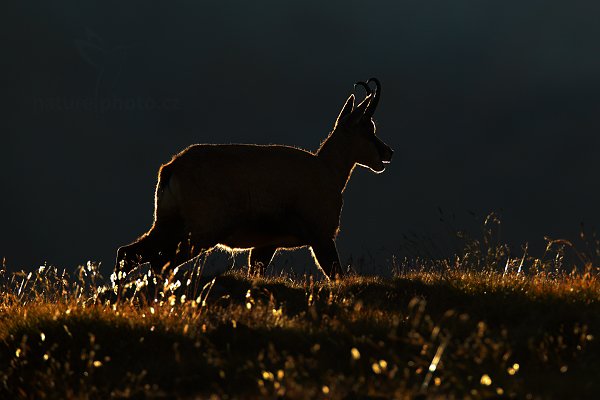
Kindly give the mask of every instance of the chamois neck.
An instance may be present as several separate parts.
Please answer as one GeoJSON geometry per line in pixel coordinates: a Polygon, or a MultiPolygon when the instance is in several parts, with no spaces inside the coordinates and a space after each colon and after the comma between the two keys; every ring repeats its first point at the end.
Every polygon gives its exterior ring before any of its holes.
{"type": "Polygon", "coordinates": [[[349,152],[333,132],[332,132],[322,144],[316,154],[318,158],[324,162],[328,166],[335,178],[341,193],[343,192],[355,166],[355,162],[349,152]]]}

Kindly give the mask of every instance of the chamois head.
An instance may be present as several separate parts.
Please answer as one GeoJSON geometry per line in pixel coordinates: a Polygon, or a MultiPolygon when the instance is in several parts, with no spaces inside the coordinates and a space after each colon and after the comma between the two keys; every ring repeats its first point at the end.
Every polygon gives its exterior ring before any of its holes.
{"type": "Polygon", "coordinates": [[[372,77],[366,82],[357,82],[354,87],[361,86],[367,91],[367,96],[361,103],[354,107],[355,95],[351,94],[342,109],[337,119],[331,136],[335,138],[336,145],[352,157],[354,162],[368,168],[377,173],[383,172],[386,166],[391,160],[394,151],[376,136],[376,127],[372,117],[377,107],[381,94],[381,85],[378,79],[372,77]],[[376,87],[374,92],[369,85],[373,81],[376,87]]]}

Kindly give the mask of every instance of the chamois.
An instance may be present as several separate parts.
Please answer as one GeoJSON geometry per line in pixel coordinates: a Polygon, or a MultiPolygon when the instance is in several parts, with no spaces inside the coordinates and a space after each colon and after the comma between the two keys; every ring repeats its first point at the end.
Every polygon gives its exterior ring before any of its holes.
{"type": "Polygon", "coordinates": [[[160,167],[155,193],[154,221],[150,230],[132,243],[118,249],[116,268],[125,272],[142,263],[150,262],[152,269],[159,270],[168,265],[175,266],[218,245],[236,249],[250,249],[248,261],[250,271],[267,267],[278,249],[292,249],[309,246],[316,263],[328,278],[342,273],[335,240],[339,230],[343,192],[355,166],[360,165],[380,174],[392,159],[393,150],[375,135],[376,128],[372,118],[381,97],[381,85],[377,79],[372,78],[365,82],[356,82],[368,92],[366,98],[355,107],[355,96],[351,93],[338,115],[333,128],[316,153],[281,145],[227,144],[222,145],[196,144],[187,148],[160,167]],[[370,86],[372,82],[376,85],[373,91],[370,86]]]}

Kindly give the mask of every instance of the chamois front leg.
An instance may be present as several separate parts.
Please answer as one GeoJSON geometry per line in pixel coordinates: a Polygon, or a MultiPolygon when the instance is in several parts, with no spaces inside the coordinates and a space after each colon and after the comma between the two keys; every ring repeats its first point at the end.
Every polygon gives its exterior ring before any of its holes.
{"type": "Polygon", "coordinates": [[[157,242],[152,234],[146,234],[129,245],[120,247],[117,252],[116,271],[122,271],[127,273],[142,264],[149,262],[153,269],[159,269],[169,260],[169,256],[165,251],[160,251],[157,242]]]}
{"type": "Polygon", "coordinates": [[[341,275],[343,271],[342,270],[335,242],[333,239],[327,239],[311,245],[311,251],[316,262],[325,274],[328,279],[335,279],[336,275],[341,275]]]}
{"type": "Polygon", "coordinates": [[[189,251],[189,240],[180,234],[180,230],[175,227],[160,225],[154,225],[150,230],[135,241],[128,245],[120,247],[117,252],[116,271],[122,271],[127,273],[136,267],[144,263],[149,262],[154,272],[160,272],[163,267],[168,263],[172,264],[177,261],[182,262],[190,258],[189,251]]]}
{"type": "Polygon", "coordinates": [[[248,273],[250,276],[255,275],[261,276],[264,275],[265,269],[270,263],[277,249],[276,247],[270,246],[268,247],[253,248],[250,252],[248,258],[248,267],[249,265],[248,273]]]}

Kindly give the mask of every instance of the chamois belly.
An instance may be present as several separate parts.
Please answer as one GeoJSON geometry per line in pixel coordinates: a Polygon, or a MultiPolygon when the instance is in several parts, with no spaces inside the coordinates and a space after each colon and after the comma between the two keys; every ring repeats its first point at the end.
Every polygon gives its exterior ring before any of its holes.
{"type": "Polygon", "coordinates": [[[306,235],[302,224],[290,215],[279,215],[276,217],[272,216],[268,217],[263,216],[258,218],[246,219],[240,218],[234,226],[231,226],[224,238],[222,244],[232,248],[245,248],[266,247],[289,248],[297,247],[307,244],[305,239],[306,235]]]}
{"type": "Polygon", "coordinates": [[[243,227],[235,230],[226,237],[221,244],[231,248],[243,249],[265,247],[290,248],[298,247],[306,244],[299,236],[288,233],[271,232],[260,228],[243,227]]]}

